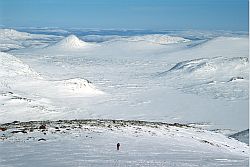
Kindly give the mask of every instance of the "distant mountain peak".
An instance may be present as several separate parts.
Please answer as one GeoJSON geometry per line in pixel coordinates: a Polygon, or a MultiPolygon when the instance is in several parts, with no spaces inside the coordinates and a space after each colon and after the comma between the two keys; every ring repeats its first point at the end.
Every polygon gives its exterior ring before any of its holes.
{"type": "Polygon", "coordinates": [[[90,45],[90,44],[79,39],[77,36],[73,35],[68,35],[70,36],[66,37],[54,45],[55,46],[68,49],[77,49],[84,48],[89,45],[90,45]]]}

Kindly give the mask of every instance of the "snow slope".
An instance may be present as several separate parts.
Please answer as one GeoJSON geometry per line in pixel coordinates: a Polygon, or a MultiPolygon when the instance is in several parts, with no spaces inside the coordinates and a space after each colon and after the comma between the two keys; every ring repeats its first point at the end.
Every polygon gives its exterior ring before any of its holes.
{"type": "Polygon", "coordinates": [[[249,129],[245,130],[234,134],[232,135],[230,135],[230,137],[234,138],[249,145],[249,129]]]}
{"type": "Polygon", "coordinates": [[[48,35],[32,34],[24,32],[20,32],[13,29],[0,29],[0,38],[1,36],[0,43],[0,50],[1,52],[13,50],[18,49],[29,48],[44,47],[48,45],[51,41],[60,39],[61,38],[60,36],[48,35]]]}
{"type": "Polygon", "coordinates": [[[0,125],[4,131],[0,132],[0,145],[3,150],[0,154],[1,166],[9,165],[16,166],[107,166],[176,166],[180,167],[195,166],[207,166],[211,167],[216,166],[233,166],[242,167],[248,165],[249,146],[234,139],[230,139],[220,134],[179,124],[167,124],[156,122],[133,121],[111,120],[60,120],[62,121],[18,122],[0,125]],[[116,142],[121,144],[120,150],[116,151],[116,142]]]}
{"type": "MultiPolygon", "coordinates": [[[[52,86],[51,89],[57,89],[60,91],[66,91],[83,94],[90,94],[96,92],[102,92],[96,90],[94,85],[93,85],[87,80],[79,78],[67,79],[58,81],[50,80],[46,80],[41,77],[41,75],[36,72],[27,65],[12,55],[0,52],[0,59],[1,67],[0,65],[1,72],[0,70],[1,81],[4,83],[8,83],[13,85],[9,86],[15,88],[22,90],[25,90],[25,84],[31,86],[26,89],[31,89],[32,85],[34,83],[33,87],[38,87],[43,85],[47,88],[45,89],[50,89],[50,85],[52,86]],[[29,80],[32,84],[27,82],[27,78],[29,80]]],[[[54,90],[50,90],[51,93],[54,90]]]]}
{"type": "Polygon", "coordinates": [[[165,78],[175,86],[185,92],[191,93],[195,93],[199,95],[208,95],[214,98],[222,98],[230,100],[241,99],[248,99],[249,72],[249,61],[247,57],[235,57],[231,58],[223,57],[216,57],[212,58],[204,58],[184,61],[176,64],[172,68],[165,72],[160,73],[159,76],[165,78]]]}
{"type": "Polygon", "coordinates": [[[58,116],[56,109],[57,108],[52,102],[49,98],[74,97],[89,97],[97,95],[103,94],[103,92],[98,90],[94,85],[87,80],[82,78],[75,78],[59,80],[49,80],[46,76],[45,78],[40,74],[35,71],[30,67],[26,64],[21,61],[17,58],[9,54],[0,52],[0,111],[1,109],[0,118],[1,116],[0,122],[5,122],[14,121],[19,114],[18,119],[22,120],[39,119],[52,119],[53,115],[58,116]]]}
{"type": "Polygon", "coordinates": [[[1,78],[10,77],[13,79],[20,77],[26,77],[26,79],[35,78],[40,78],[39,74],[33,70],[26,64],[25,64],[21,61],[15,57],[9,54],[8,54],[1,52],[0,53],[0,68],[1,68],[0,72],[0,76],[1,78]]]}
{"type": "Polygon", "coordinates": [[[26,39],[32,38],[32,35],[30,33],[22,32],[17,31],[13,29],[0,29],[0,36],[3,37],[8,38],[13,40],[26,39]]]}
{"type": "Polygon", "coordinates": [[[211,39],[204,43],[199,44],[185,50],[181,50],[172,54],[168,57],[168,61],[177,63],[176,59],[179,62],[187,60],[203,58],[224,57],[232,58],[235,57],[248,57],[248,50],[249,52],[248,46],[249,42],[248,40],[248,36],[238,37],[237,36],[233,37],[229,37],[219,36],[221,37],[216,37],[211,39]]]}
{"type": "MultiPolygon", "coordinates": [[[[2,83],[6,83],[13,84],[9,87],[15,87],[19,85],[26,86],[21,83],[22,82],[26,82],[27,85],[29,85],[28,81],[27,83],[27,78],[33,85],[36,81],[38,85],[38,86],[42,86],[44,84],[53,85],[54,88],[58,87],[58,89],[77,93],[88,93],[95,92],[95,87],[87,80],[79,78],[68,79],[59,81],[47,80],[43,79],[40,74],[39,74],[27,65],[15,57],[11,55],[6,53],[0,52],[0,74],[2,83]]],[[[21,87],[20,87],[20,89],[26,89],[21,87]]],[[[47,89],[49,89],[48,86],[47,89]]]]}

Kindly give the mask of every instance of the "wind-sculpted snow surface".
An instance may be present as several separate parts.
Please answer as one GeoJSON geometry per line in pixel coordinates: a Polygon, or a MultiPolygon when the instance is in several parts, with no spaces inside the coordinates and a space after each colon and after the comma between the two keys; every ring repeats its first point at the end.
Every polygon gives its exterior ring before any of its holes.
{"type": "Polygon", "coordinates": [[[183,90],[184,92],[193,93],[205,96],[210,96],[214,98],[225,98],[229,100],[242,99],[248,99],[248,94],[249,74],[248,76],[249,68],[249,61],[247,57],[235,57],[231,58],[221,57],[216,57],[214,58],[205,58],[185,61],[177,63],[174,67],[167,71],[159,74],[160,77],[164,77],[179,89],[183,90]]]}
{"type": "Polygon", "coordinates": [[[221,166],[225,167],[229,166],[246,167],[248,164],[249,146],[232,138],[228,138],[221,134],[208,131],[182,124],[170,124],[158,122],[132,121],[116,120],[61,120],[57,121],[40,121],[20,122],[16,121],[12,123],[0,124],[0,146],[4,151],[0,152],[1,167],[6,165],[17,166],[68,166],[150,166],[190,167],[197,166],[212,167],[221,166]],[[116,145],[119,141],[121,145],[120,150],[116,151],[116,145]]]}

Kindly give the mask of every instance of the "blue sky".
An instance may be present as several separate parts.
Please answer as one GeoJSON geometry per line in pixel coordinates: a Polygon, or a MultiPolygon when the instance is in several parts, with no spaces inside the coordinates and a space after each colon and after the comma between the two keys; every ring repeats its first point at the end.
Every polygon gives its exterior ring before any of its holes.
{"type": "Polygon", "coordinates": [[[248,0],[0,0],[0,25],[8,27],[18,27],[22,26],[27,27],[40,27],[87,28],[98,28],[107,29],[111,28],[120,29],[187,29],[212,30],[248,30],[248,0]]]}

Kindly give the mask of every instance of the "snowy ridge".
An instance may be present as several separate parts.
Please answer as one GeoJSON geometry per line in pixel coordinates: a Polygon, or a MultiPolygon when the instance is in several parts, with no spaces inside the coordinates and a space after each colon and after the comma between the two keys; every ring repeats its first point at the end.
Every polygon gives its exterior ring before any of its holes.
{"type": "MultiPolygon", "coordinates": [[[[179,124],[177,123],[171,124],[159,122],[152,122],[132,120],[118,120],[89,119],[85,120],[70,120],[48,121],[36,121],[22,122],[16,121],[12,123],[0,124],[0,128],[5,128],[11,130],[13,129],[18,130],[23,130],[23,126],[27,128],[23,131],[29,131],[29,129],[39,129],[39,126],[43,125],[50,130],[60,125],[62,129],[67,127],[73,131],[74,127],[84,131],[86,128],[90,128],[94,130],[98,130],[117,131],[118,133],[124,131],[131,131],[127,133],[133,134],[137,131],[138,135],[142,134],[146,134],[154,136],[169,136],[170,138],[167,140],[180,140],[184,142],[190,140],[194,142],[199,142],[216,148],[216,147],[220,148],[221,147],[234,154],[238,154],[248,156],[249,152],[248,146],[245,144],[229,138],[221,134],[210,132],[212,131],[203,130],[199,128],[195,128],[184,124],[179,124]],[[172,139],[170,136],[173,136],[172,139]]],[[[6,135],[6,138],[12,137],[7,135],[6,135]]]]}
{"type": "Polygon", "coordinates": [[[6,122],[15,121],[17,117],[23,121],[32,120],[51,119],[60,115],[63,109],[55,107],[51,100],[56,98],[59,99],[73,97],[90,97],[98,95],[103,94],[103,92],[98,90],[95,86],[86,79],[78,78],[62,80],[58,81],[45,79],[39,74],[27,65],[14,56],[9,54],[0,52],[0,119],[0,123],[6,122]]]}
{"type": "Polygon", "coordinates": [[[163,72],[158,75],[161,77],[166,77],[174,82],[174,81],[178,80],[177,87],[182,90],[189,93],[193,93],[201,95],[208,95],[214,98],[225,98],[229,100],[240,99],[248,99],[248,89],[249,77],[248,73],[249,69],[249,61],[247,57],[235,57],[231,58],[221,57],[216,57],[214,58],[204,58],[184,61],[180,62],[173,66],[169,71],[163,72]]]}
{"type": "MultiPolygon", "coordinates": [[[[197,47],[199,47],[199,48],[204,50],[209,49],[213,49],[213,47],[216,51],[217,48],[220,48],[221,44],[226,44],[226,46],[231,46],[236,45],[235,48],[239,47],[239,46],[243,46],[247,45],[248,41],[248,37],[247,36],[239,37],[234,37],[218,36],[220,37],[216,37],[211,39],[207,42],[197,47]],[[238,42],[238,46],[237,45],[238,42]]],[[[228,52],[229,50],[229,49],[225,47],[221,47],[222,51],[226,50],[226,48],[228,52]]],[[[247,49],[246,47],[245,49],[247,49]]]]}
{"type": "MultiPolygon", "coordinates": [[[[214,72],[218,72],[222,70],[224,72],[228,71],[230,69],[234,72],[247,72],[249,68],[249,61],[247,57],[240,57],[228,58],[220,57],[217,57],[209,59],[205,58],[185,61],[178,63],[168,71],[164,73],[172,72],[183,73],[181,72],[188,73],[205,73],[209,72],[213,73],[214,72]]],[[[163,72],[161,75],[164,74],[163,72]]]]}
{"type": "Polygon", "coordinates": [[[3,39],[4,38],[15,40],[24,39],[32,38],[32,35],[28,33],[24,32],[20,32],[13,29],[0,29],[0,35],[3,39]]]}
{"type": "Polygon", "coordinates": [[[48,48],[61,49],[67,49],[65,50],[70,49],[70,50],[77,49],[83,49],[88,47],[92,45],[93,44],[90,44],[81,40],[77,37],[75,35],[71,35],[67,37],[66,37],[57,43],[53,45],[48,47],[48,48]]]}
{"type": "Polygon", "coordinates": [[[0,76],[2,80],[1,82],[7,81],[12,83],[11,78],[15,77],[15,79],[19,79],[20,82],[27,82],[23,80],[30,79],[32,79],[35,85],[39,84],[42,86],[44,85],[46,88],[52,92],[54,92],[58,89],[59,92],[68,92],[78,94],[101,94],[102,92],[96,89],[94,85],[89,81],[85,79],[79,78],[68,79],[59,81],[47,80],[43,79],[40,74],[39,74],[14,56],[11,55],[6,53],[0,52],[0,76]]]}
{"type": "Polygon", "coordinates": [[[19,43],[20,40],[24,40],[31,39],[31,34],[23,32],[19,32],[15,30],[11,29],[0,29],[0,37],[1,35],[0,44],[0,51],[7,51],[11,49],[17,49],[24,48],[21,43],[19,43]]]}
{"type": "Polygon", "coordinates": [[[0,37],[1,35],[0,44],[0,51],[9,51],[11,50],[22,49],[30,47],[32,48],[32,47],[36,48],[37,47],[43,47],[47,46],[50,41],[55,39],[59,39],[62,37],[58,36],[48,35],[36,34],[32,34],[24,32],[20,32],[12,29],[0,29],[0,37]]]}
{"type": "Polygon", "coordinates": [[[3,80],[3,77],[19,77],[34,78],[41,79],[41,76],[27,65],[28,64],[25,64],[21,61],[15,57],[11,55],[6,53],[0,52],[0,78],[1,76],[3,80]]]}
{"type": "MultiPolygon", "coordinates": [[[[0,108],[1,111],[7,111],[2,113],[3,115],[0,120],[0,122],[7,120],[11,120],[15,119],[10,114],[8,118],[3,114],[8,114],[10,108],[19,106],[17,111],[20,111],[20,115],[24,111],[30,111],[37,110],[43,112],[43,108],[46,108],[47,104],[43,107],[39,108],[34,107],[33,101],[37,101],[36,102],[35,106],[42,106],[38,104],[41,98],[59,98],[66,97],[64,98],[75,96],[80,97],[93,96],[103,94],[103,92],[98,90],[95,86],[86,79],[78,78],[69,79],[57,81],[52,80],[48,80],[44,78],[26,64],[25,64],[16,57],[9,54],[0,52],[0,104],[2,104],[0,108]]],[[[31,117],[34,118],[32,114],[38,114],[31,112],[27,112],[31,114],[25,118],[24,119],[26,120],[31,117]]],[[[45,111],[50,111],[49,109],[45,111]]]]}
{"type": "Polygon", "coordinates": [[[189,42],[190,40],[180,37],[176,37],[163,34],[151,34],[153,35],[148,35],[134,36],[125,38],[121,38],[121,40],[123,40],[133,42],[137,42],[142,41],[149,42],[151,43],[164,45],[169,44],[181,43],[185,42],[189,42]]]}
{"type": "Polygon", "coordinates": [[[7,162],[14,166],[21,161],[26,166],[37,159],[41,160],[39,166],[57,165],[64,166],[66,162],[61,159],[67,157],[67,165],[74,166],[75,162],[80,166],[118,166],[172,166],[185,167],[198,166],[201,164],[206,164],[202,166],[245,166],[248,164],[249,146],[234,139],[231,139],[221,134],[215,133],[181,124],[171,124],[156,122],[133,121],[115,120],[61,120],[57,121],[40,121],[20,122],[16,121],[12,123],[0,124],[0,145],[5,151],[0,153],[4,165],[7,162]],[[10,161],[16,154],[25,156],[30,155],[30,151],[34,149],[33,146],[41,151],[33,153],[29,161],[25,161],[21,158],[16,158],[16,161],[10,161]],[[121,142],[120,150],[116,151],[116,143],[121,142]],[[15,154],[6,154],[6,153],[15,151],[15,154]],[[53,154],[45,154],[49,152],[53,152],[53,154]]]}

